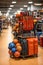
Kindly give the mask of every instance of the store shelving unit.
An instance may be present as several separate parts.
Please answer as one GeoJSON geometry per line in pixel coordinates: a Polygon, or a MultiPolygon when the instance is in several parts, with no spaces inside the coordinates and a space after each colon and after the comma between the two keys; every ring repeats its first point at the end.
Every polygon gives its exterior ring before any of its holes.
{"type": "Polygon", "coordinates": [[[5,21],[3,21],[2,27],[3,29],[7,29],[8,27],[7,22],[5,21]]]}

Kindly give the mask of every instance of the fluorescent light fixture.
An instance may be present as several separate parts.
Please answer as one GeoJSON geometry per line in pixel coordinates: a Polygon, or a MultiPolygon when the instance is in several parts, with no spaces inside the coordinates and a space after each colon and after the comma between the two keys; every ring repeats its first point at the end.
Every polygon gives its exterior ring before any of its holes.
{"type": "Polygon", "coordinates": [[[34,5],[43,5],[40,3],[34,3],[34,5]]]}
{"type": "Polygon", "coordinates": [[[14,7],[14,5],[10,5],[10,7],[14,7]]]}
{"type": "Polygon", "coordinates": [[[23,10],[23,8],[20,8],[20,10],[23,10]]]}
{"type": "Polygon", "coordinates": [[[12,8],[9,8],[10,11],[12,8]]]}
{"type": "Polygon", "coordinates": [[[17,1],[12,1],[12,4],[15,4],[16,2],[17,1]]]}
{"type": "Polygon", "coordinates": [[[24,5],[24,7],[29,7],[26,5],[24,5]]]}
{"type": "Polygon", "coordinates": [[[31,1],[27,3],[31,4],[34,2],[31,1]]]}

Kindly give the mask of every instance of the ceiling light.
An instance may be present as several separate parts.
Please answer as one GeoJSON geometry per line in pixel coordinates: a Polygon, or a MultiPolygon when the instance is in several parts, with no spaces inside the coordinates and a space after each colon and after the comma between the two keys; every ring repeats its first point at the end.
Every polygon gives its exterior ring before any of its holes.
{"type": "Polygon", "coordinates": [[[14,7],[14,5],[10,5],[10,7],[14,7]]]}
{"type": "Polygon", "coordinates": [[[10,11],[12,8],[9,8],[10,11]]]}
{"type": "Polygon", "coordinates": [[[20,10],[23,10],[23,8],[20,8],[20,10]]]}
{"type": "Polygon", "coordinates": [[[31,1],[32,2],[27,2],[30,4],[34,3],[31,1]]]}
{"type": "Polygon", "coordinates": [[[12,4],[16,3],[16,1],[12,1],[12,4]]]}
{"type": "Polygon", "coordinates": [[[40,3],[34,3],[34,5],[43,5],[40,3]]]}
{"type": "Polygon", "coordinates": [[[24,5],[24,7],[27,7],[27,5],[24,5]]]}

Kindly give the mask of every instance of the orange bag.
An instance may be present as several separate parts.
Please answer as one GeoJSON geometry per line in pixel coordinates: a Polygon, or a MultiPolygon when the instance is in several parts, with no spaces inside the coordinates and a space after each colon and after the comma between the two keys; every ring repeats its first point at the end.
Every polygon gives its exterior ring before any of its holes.
{"type": "Polygon", "coordinates": [[[27,25],[27,29],[29,30],[33,30],[34,26],[33,23],[34,25],[33,20],[33,19],[30,15],[28,18],[27,25]]]}
{"type": "Polygon", "coordinates": [[[27,23],[24,19],[23,21],[23,30],[26,31],[27,29],[27,23]]]}
{"type": "Polygon", "coordinates": [[[28,49],[28,54],[29,56],[34,55],[38,55],[38,39],[36,38],[29,38],[27,39],[28,49]]]}
{"type": "Polygon", "coordinates": [[[28,47],[28,54],[29,56],[34,55],[34,50],[33,39],[29,38],[31,39],[27,39],[28,47]]]}
{"type": "Polygon", "coordinates": [[[33,23],[34,25],[33,18],[31,16],[29,17],[27,17],[26,21],[24,18],[23,23],[23,29],[24,31],[28,31],[33,30],[34,26],[33,23]]]}
{"type": "Polygon", "coordinates": [[[38,39],[37,38],[33,38],[34,42],[34,54],[37,55],[38,53],[38,39]]]}

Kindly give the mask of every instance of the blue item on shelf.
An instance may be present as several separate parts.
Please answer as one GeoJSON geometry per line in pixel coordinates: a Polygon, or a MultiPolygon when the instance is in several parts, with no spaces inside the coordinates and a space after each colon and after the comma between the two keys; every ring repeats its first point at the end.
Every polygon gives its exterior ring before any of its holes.
{"type": "Polygon", "coordinates": [[[12,48],[12,50],[11,50],[13,53],[16,52],[16,48],[12,48]]]}
{"type": "Polygon", "coordinates": [[[43,32],[37,32],[36,35],[39,36],[42,34],[43,34],[43,32]]]}
{"type": "Polygon", "coordinates": [[[10,42],[8,47],[10,50],[15,47],[15,45],[12,41],[11,44],[10,42]]]}

